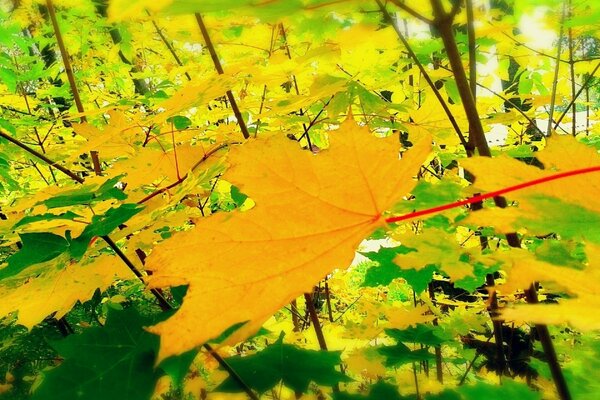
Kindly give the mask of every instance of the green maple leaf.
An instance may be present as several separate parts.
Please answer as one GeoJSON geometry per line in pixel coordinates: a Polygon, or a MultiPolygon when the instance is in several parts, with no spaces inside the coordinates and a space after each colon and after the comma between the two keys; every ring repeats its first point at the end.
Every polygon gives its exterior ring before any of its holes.
{"type": "MultiPolygon", "coordinates": [[[[143,207],[136,204],[124,204],[116,208],[109,209],[105,214],[93,217],[91,223],[87,225],[81,235],[74,239],[70,238],[68,230],[66,238],[52,233],[26,233],[20,234],[22,245],[20,251],[8,258],[8,266],[0,270],[0,280],[16,275],[30,266],[51,260],[67,252],[78,261],[85,253],[93,237],[107,235],[123,223],[142,210],[143,207]]],[[[45,214],[41,218],[55,219],[45,214]]]]}
{"type": "Polygon", "coordinates": [[[109,209],[105,214],[93,217],[91,222],[78,237],[70,242],[70,253],[74,259],[79,259],[84,255],[90,241],[94,237],[104,236],[109,234],[120,225],[141,211],[143,207],[136,204],[123,204],[118,207],[109,209]]]}
{"type": "Polygon", "coordinates": [[[124,192],[117,188],[115,186],[124,175],[120,175],[108,180],[95,190],[94,191],[95,185],[86,185],[82,187],[48,199],[41,202],[43,204],[49,209],[60,207],[65,207],[77,205],[88,205],[92,203],[112,199],[123,200],[128,197],[124,192]]]}
{"type": "Polygon", "coordinates": [[[429,360],[433,359],[434,356],[426,349],[412,350],[402,343],[391,346],[383,346],[378,348],[378,352],[386,357],[385,366],[392,367],[400,366],[407,363],[429,360]]]}
{"type": "Polygon", "coordinates": [[[376,252],[361,253],[370,259],[379,263],[379,265],[369,268],[366,273],[362,286],[371,287],[390,284],[394,279],[401,278],[405,279],[408,284],[412,286],[415,292],[419,293],[426,289],[433,276],[433,273],[438,270],[435,266],[429,265],[419,270],[413,269],[402,269],[396,264],[392,262],[397,254],[407,254],[416,250],[403,246],[391,248],[382,247],[376,252]]]}
{"type": "Polygon", "coordinates": [[[401,330],[399,329],[385,329],[385,333],[399,342],[412,343],[417,343],[430,346],[436,346],[446,342],[451,339],[440,327],[434,327],[422,324],[417,324],[416,326],[401,330]]]}
{"type": "MultiPolygon", "coordinates": [[[[314,382],[323,386],[333,386],[338,383],[352,381],[349,377],[336,370],[336,366],[340,363],[340,352],[330,352],[301,349],[293,345],[283,343],[283,332],[276,342],[256,354],[244,357],[236,356],[228,358],[227,362],[250,387],[262,393],[274,387],[281,382],[286,386],[298,392],[306,392],[310,383],[314,382]]],[[[239,385],[230,377],[217,387],[216,391],[229,392],[236,392],[240,390],[239,385]]]]}
{"type": "Polygon", "coordinates": [[[75,399],[98,400],[115,399],[146,400],[151,398],[157,380],[166,373],[172,376],[176,385],[180,384],[196,352],[188,352],[178,356],[168,358],[161,363],[158,368],[154,367],[159,346],[159,337],[148,332],[143,327],[155,321],[143,317],[133,308],[122,310],[109,310],[106,324],[102,327],[89,328],[81,334],[73,335],[51,344],[65,360],[59,366],[47,372],[40,386],[33,394],[32,400],[66,400],[75,399]]]}
{"type": "Polygon", "coordinates": [[[76,218],[81,218],[81,216],[71,211],[67,211],[67,212],[59,214],[46,213],[38,215],[30,216],[25,216],[14,225],[13,228],[17,228],[17,227],[35,222],[41,221],[60,220],[64,219],[65,220],[72,220],[76,218]]]}
{"type": "Polygon", "coordinates": [[[19,252],[9,257],[7,267],[0,269],[0,280],[17,274],[32,265],[52,260],[68,250],[68,241],[62,236],[51,233],[24,233],[19,235],[21,240],[22,246],[19,252]]]}

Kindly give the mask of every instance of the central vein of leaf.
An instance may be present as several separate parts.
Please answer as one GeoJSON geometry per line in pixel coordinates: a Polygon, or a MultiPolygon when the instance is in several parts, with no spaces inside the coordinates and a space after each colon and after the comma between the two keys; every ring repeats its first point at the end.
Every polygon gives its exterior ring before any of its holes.
{"type": "Polygon", "coordinates": [[[437,213],[454,208],[482,201],[486,199],[493,198],[511,192],[552,181],[567,178],[573,176],[596,172],[600,172],[600,166],[595,166],[558,173],[541,178],[521,183],[517,185],[511,186],[495,191],[475,196],[471,198],[426,209],[399,216],[387,218],[385,221],[388,223],[398,222],[437,213]]]}

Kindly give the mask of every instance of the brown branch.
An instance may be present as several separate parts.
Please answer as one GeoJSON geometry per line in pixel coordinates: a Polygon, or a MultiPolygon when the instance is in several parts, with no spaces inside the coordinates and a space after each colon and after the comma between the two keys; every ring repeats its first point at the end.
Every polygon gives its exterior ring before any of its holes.
{"type": "MultiPolygon", "coordinates": [[[[65,69],[76,106],[79,113],[85,113],[83,106],[75,80],[74,75],[70,61],[70,57],[64,43],[62,35],[58,24],[54,7],[52,0],[46,0],[46,5],[53,27],[65,69]]],[[[84,115],[80,117],[81,122],[86,122],[86,118],[84,115]]]]}
{"type": "Polygon", "coordinates": [[[476,98],[477,77],[476,60],[476,39],[474,25],[473,0],[466,0],[467,22],[468,47],[469,61],[469,77],[470,89],[475,100],[476,98]]]}
{"type": "Polygon", "coordinates": [[[48,165],[55,168],[71,178],[73,180],[79,183],[83,183],[83,179],[75,174],[71,171],[52,160],[18,140],[14,138],[7,133],[0,129],[0,136],[29,153],[33,155],[39,159],[43,161],[48,165]]]}
{"type": "MultiPolygon", "coordinates": [[[[572,27],[568,27],[568,45],[569,67],[570,76],[571,84],[571,98],[574,99],[575,98],[576,90],[575,66],[574,63],[574,49],[573,34],[572,27]]],[[[576,105],[573,101],[572,106],[572,136],[576,137],[576,105]]],[[[572,18],[572,4],[571,0],[568,0],[568,18],[572,18]]]]}
{"type": "Polygon", "coordinates": [[[579,96],[585,89],[591,81],[596,73],[600,67],[600,62],[588,76],[586,80],[580,88],[576,95],[572,98],[570,102],[563,112],[561,113],[560,117],[556,120],[554,128],[556,130],[558,126],[566,114],[568,109],[570,108],[579,96]]]}
{"type": "MultiPolygon", "coordinates": [[[[196,12],[195,16],[205,42],[206,46],[208,49],[216,70],[220,75],[225,74],[207,29],[200,14],[196,12]]],[[[250,136],[246,125],[239,108],[231,90],[227,90],[226,95],[230,103],[235,116],[242,132],[244,138],[248,139],[250,136]]]]}
{"type": "Polygon", "coordinates": [[[414,17],[429,25],[430,25],[434,22],[417,12],[413,9],[409,7],[405,4],[399,0],[389,0],[389,2],[390,2],[409,14],[414,17]]]}
{"type": "MultiPolygon", "coordinates": [[[[157,33],[175,60],[178,65],[183,67],[184,65],[179,57],[176,52],[175,49],[171,43],[166,37],[154,19],[151,20],[151,21],[157,33]]],[[[188,81],[191,81],[192,79],[189,73],[186,71],[184,73],[188,81]]],[[[146,13],[151,16],[149,12],[146,9],[146,13]]]]}
{"type": "MultiPolygon", "coordinates": [[[[557,60],[555,67],[552,89],[551,94],[550,109],[548,115],[548,124],[546,134],[549,137],[552,133],[552,120],[555,106],[557,87],[560,64],[557,60]]],[[[565,7],[563,3],[563,10],[560,25],[560,29],[558,41],[557,51],[557,55],[556,59],[559,60],[561,52],[562,42],[564,27],[564,23],[566,15],[565,7]]]]}
{"type": "MultiPolygon", "coordinates": [[[[57,164],[42,154],[14,139],[0,129],[0,136],[42,160],[49,165],[53,166],[78,183],[84,183],[83,179],[79,177],[69,170],[57,164]]],[[[211,346],[207,343],[202,346],[217,360],[221,367],[227,371],[230,375],[240,386],[249,397],[254,400],[258,400],[258,396],[253,391],[220,355],[217,354],[211,346]]],[[[140,270],[135,266],[108,235],[101,236],[101,237],[139,280],[144,282],[144,277],[140,270]]],[[[158,301],[160,306],[164,311],[174,309],[166,300],[162,294],[158,289],[149,289],[158,301]]],[[[196,167],[209,156],[205,155],[202,160],[198,161],[193,168],[196,167]]],[[[213,149],[213,153],[218,149],[213,149]]]]}
{"type": "MultiPolygon", "coordinates": [[[[137,202],[137,204],[142,204],[159,195],[179,185],[187,179],[188,175],[187,173],[178,179],[174,182],[168,185],[153,192],[137,202]]],[[[232,142],[230,143],[223,143],[219,145],[205,153],[205,155],[191,167],[192,172],[202,163],[212,155],[218,151],[233,144],[240,144],[236,142],[232,142]]]]}
{"type": "MultiPolygon", "coordinates": [[[[559,397],[562,400],[571,400],[572,398],[560,366],[556,352],[553,345],[552,339],[547,326],[543,324],[535,324],[536,329],[546,357],[559,397]]],[[[525,291],[526,298],[528,303],[533,304],[538,303],[537,291],[535,285],[531,285],[531,287],[525,291]]]]}
{"type": "MultiPolygon", "coordinates": [[[[541,56],[556,60],[563,63],[569,64],[570,62],[569,60],[565,60],[533,48],[522,42],[513,37],[505,32],[500,32],[509,39],[513,41],[517,46],[521,46],[541,56]]],[[[582,58],[574,60],[573,59],[573,63],[587,62],[596,60],[600,59],[600,57],[588,57],[586,58],[582,58]]]]}

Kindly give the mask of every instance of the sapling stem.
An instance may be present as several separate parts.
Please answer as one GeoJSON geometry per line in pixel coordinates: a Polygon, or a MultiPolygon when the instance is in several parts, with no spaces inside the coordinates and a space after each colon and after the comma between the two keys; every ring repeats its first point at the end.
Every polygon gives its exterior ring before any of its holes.
{"type": "MultiPolygon", "coordinates": [[[[220,75],[224,74],[224,71],[209,34],[202,17],[200,13],[196,13],[195,16],[205,42],[206,46],[209,51],[212,60],[216,70],[220,75]]],[[[244,139],[248,139],[250,135],[237,103],[231,90],[227,90],[226,95],[242,132],[244,139]]]]}

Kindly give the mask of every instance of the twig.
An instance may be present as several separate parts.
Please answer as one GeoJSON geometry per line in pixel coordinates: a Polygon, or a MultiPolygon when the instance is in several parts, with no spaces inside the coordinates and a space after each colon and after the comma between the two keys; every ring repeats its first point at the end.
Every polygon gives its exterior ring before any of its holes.
{"type": "MultiPolygon", "coordinates": [[[[535,324],[536,329],[546,357],[558,394],[561,400],[571,400],[572,397],[570,393],[559,363],[553,344],[552,339],[547,326],[543,324],[535,324]]],[[[535,285],[532,284],[530,288],[525,291],[526,298],[528,303],[533,304],[538,303],[537,291],[535,285]]]]}
{"type": "Polygon", "coordinates": [[[428,84],[442,107],[446,115],[454,129],[462,145],[469,154],[470,150],[470,147],[461,130],[457,122],[445,101],[441,95],[422,64],[414,52],[392,17],[380,0],[376,0],[384,17],[391,23],[398,37],[403,44],[409,55],[414,61],[421,73],[421,74],[428,84]]]}
{"type": "MultiPolygon", "coordinates": [[[[166,37],[154,19],[151,20],[151,21],[157,33],[175,60],[178,65],[183,67],[184,65],[179,57],[176,52],[172,44],[166,37]]],[[[191,81],[192,79],[189,73],[186,70],[184,73],[188,81],[191,81]]],[[[146,9],[146,13],[151,16],[149,12],[146,9]]]]}
{"type": "MultiPolygon", "coordinates": [[[[221,64],[207,29],[200,14],[196,12],[195,16],[205,42],[216,70],[220,75],[225,74],[221,64]]],[[[235,116],[242,132],[244,138],[247,139],[250,137],[247,127],[231,90],[227,90],[226,95],[230,103],[235,116]]]]}
{"type": "MultiPolygon", "coordinates": [[[[53,161],[17,140],[0,130],[0,135],[11,142],[47,163],[53,166],[78,183],[83,183],[84,180],[65,168],[59,166],[53,161]]],[[[251,399],[258,400],[258,396],[253,391],[231,367],[228,363],[215,352],[209,344],[204,344],[203,347],[213,355],[223,369],[225,369],[251,399]]],[[[101,237],[139,280],[144,282],[143,275],[140,271],[129,259],[109,236],[106,235],[101,237]]],[[[173,308],[166,300],[162,294],[158,289],[149,289],[158,301],[162,310],[169,310],[173,308]]],[[[206,157],[195,164],[200,164],[206,157]]]]}
{"type": "MultiPolygon", "coordinates": [[[[467,376],[475,362],[481,353],[476,349],[476,353],[474,357],[469,364],[464,374],[458,384],[458,386],[459,386],[463,385],[467,376]]],[[[489,343],[493,336],[493,333],[488,339],[485,343],[489,343]]]]}
{"type": "MultiPolygon", "coordinates": [[[[69,55],[64,43],[60,29],[58,24],[54,7],[52,0],[46,0],[46,4],[52,23],[54,31],[60,51],[61,55],[72,93],[77,109],[79,113],[84,113],[84,110],[74,76],[70,61],[69,55]]],[[[84,114],[80,117],[81,122],[86,122],[86,118],[84,114]]]]}
{"type": "Polygon", "coordinates": [[[43,161],[50,166],[55,168],[71,178],[73,180],[79,183],[83,183],[84,179],[78,176],[68,169],[53,161],[44,155],[35,150],[16,139],[15,139],[7,133],[0,129],[0,136],[17,146],[33,155],[39,159],[43,161]]]}
{"type": "MultiPolygon", "coordinates": [[[[552,121],[556,99],[556,95],[560,62],[556,61],[552,88],[551,93],[550,110],[549,110],[547,131],[546,132],[546,136],[551,136],[552,132],[552,121]]],[[[557,60],[559,60],[561,52],[563,35],[564,27],[564,23],[566,15],[565,6],[563,2],[563,10],[561,19],[557,50],[557,60]]]]}
{"type": "MultiPolygon", "coordinates": [[[[142,204],[148,201],[156,196],[165,192],[179,185],[187,179],[188,175],[187,173],[178,179],[174,182],[168,185],[153,192],[142,199],[138,201],[138,204],[142,204]]],[[[212,155],[218,151],[233,144],[237,144],[235,141],[230,143],[222,143],[205,153],[203,157],[191,167],[192,172],[201,164],[205,161],[212,155]]]]}
{"type": "Polygon", "coordinates": [[[400,1],[401,0],[389,0],[389,1],[409,14],[414,17],[429,25],[430,25],[434,22],[433,21],[420,14],[400,1]]]}

